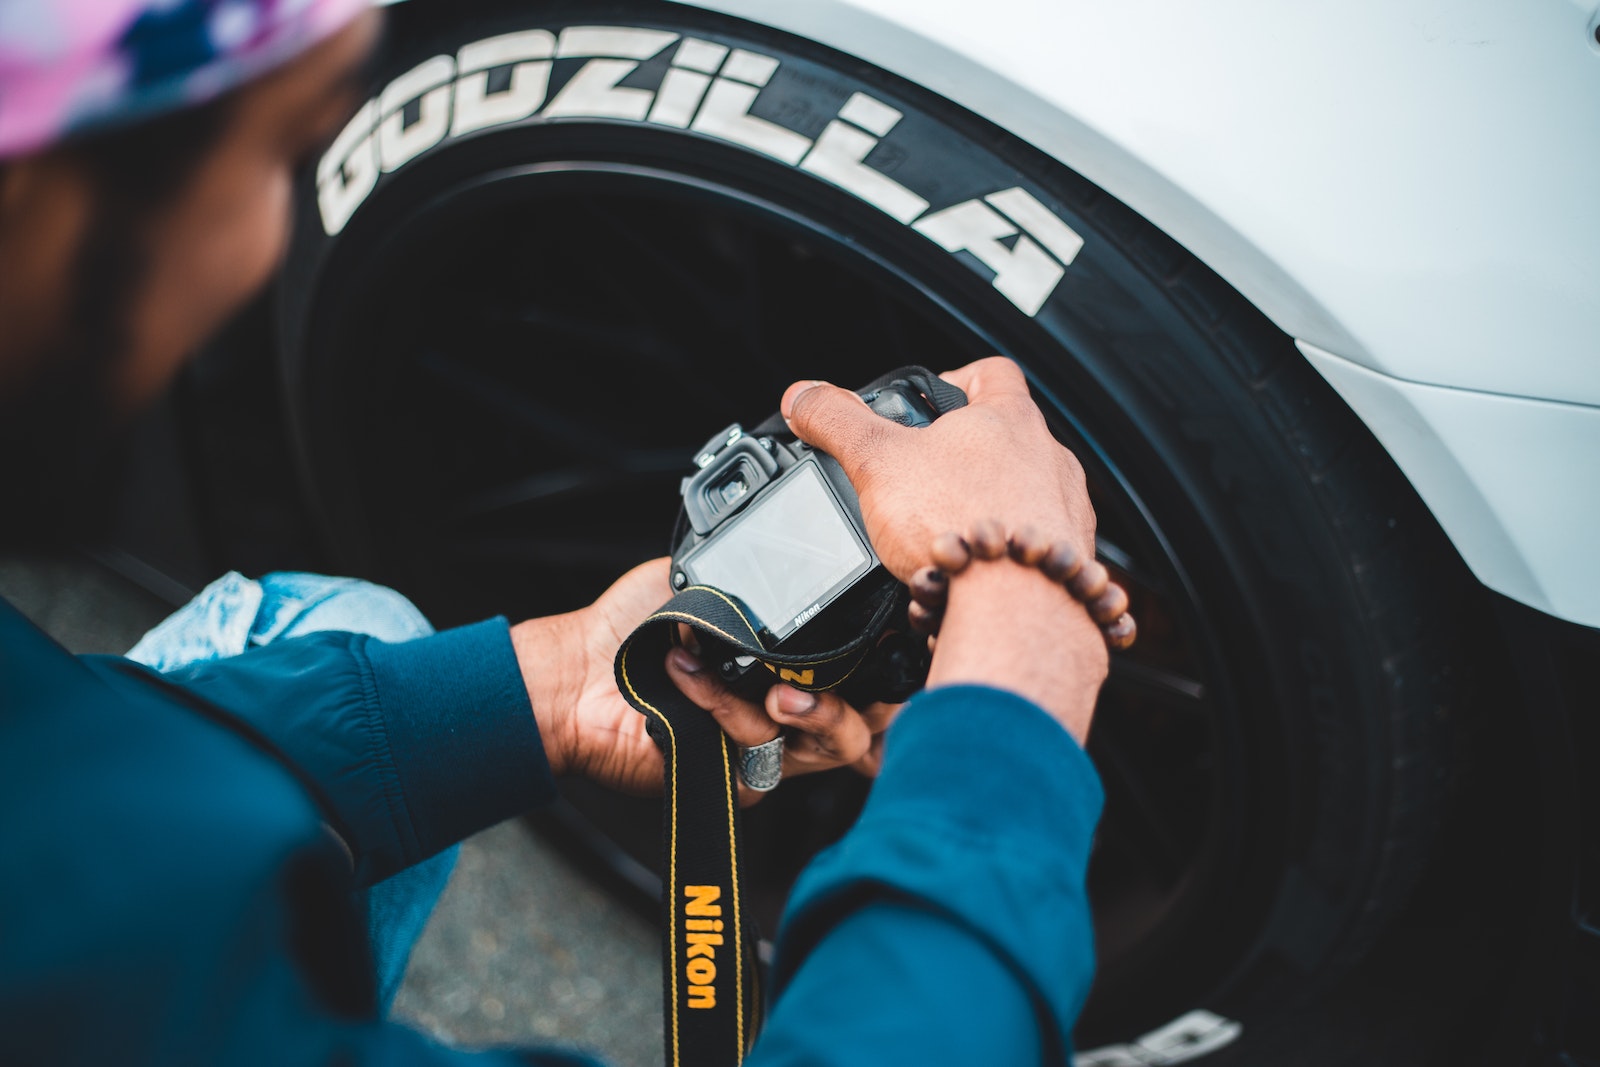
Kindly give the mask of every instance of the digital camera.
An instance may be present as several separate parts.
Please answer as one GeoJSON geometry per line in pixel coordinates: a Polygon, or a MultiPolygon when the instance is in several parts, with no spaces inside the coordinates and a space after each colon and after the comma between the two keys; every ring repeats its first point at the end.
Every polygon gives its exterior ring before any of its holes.
{"type": "MultiPolygon", "coordinates": [[[[734,599],[769,652],[826,657],[864,637],[871,643],[868,652],[838,687],[845,698],[861,707],[876,700],[904,701],[925,683],[929,661],[926,640],[911,634],[906,623],[907,589],[882,566],[867,536],[856,493],[837,460],[799,441],[776,414],[749,433],[737,422],[712,437],[695,457],[696,471],[681,482],[682,506],[673,540],[672,577],[674,589],[707,585],[734,599]]],[[[908,367],[890,373],[857,391],[873,412],[902,425],[919,428],[967,401],[963,392],[922,367],[908,367]]],[[[756,700],[778,678],[760,658],[701,631],[702,654],[732,689],[756,700]]]]}

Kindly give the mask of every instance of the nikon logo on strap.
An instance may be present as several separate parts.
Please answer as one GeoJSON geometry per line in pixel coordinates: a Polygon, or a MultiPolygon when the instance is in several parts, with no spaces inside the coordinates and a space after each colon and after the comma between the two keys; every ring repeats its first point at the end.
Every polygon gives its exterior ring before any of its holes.
{"type": "Polygon", "coordinates": [[[716,1007],[716,948],[724,943],[722,909],[718,902],[722,893],[722,887],[691,885],[684,888],[687,899],[685,907],[685,976],[687,980],[687,1007],[693,1009],[707,1009],[716,1007]]]}
{"type": "Polygon", "coordinates": [[[665,1060],[667,1067],[737,1067],[761,1025],[761,994],[755,946],[758,938],[740,897],[738,784],[734,747],[713,718],[682,695],[666,675],[664,660],[680,622],[713,627],[731,637],[736,629],[749,634],[753,649],[761,650],[754,633],[728,600],[705,589],[686,590],[632,633],[617,654],[616,669],[619,691],[646,717],[651,735],[663,752],[666,784],[663,925],[665,1060]]]}

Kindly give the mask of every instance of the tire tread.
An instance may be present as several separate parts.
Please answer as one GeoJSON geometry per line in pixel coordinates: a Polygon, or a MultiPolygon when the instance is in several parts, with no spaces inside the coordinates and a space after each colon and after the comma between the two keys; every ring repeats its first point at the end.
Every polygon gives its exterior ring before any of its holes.
{"type": "Polygon", "coordinates": [[[1157,265],[1172,253],[1147,240],[1128,244],[1150,274],[1206,333],[1228,370],[1247,387],[1303,473],[1348,564],[1348,577],[1384,683],[1391,790],[1362,902],[1324,971],[1328,979],[1341,974],[1367,953],[1420,880],[1445,820],[1449,800],[1466,767],[1454,735],[1461,715],[1463,682],[1450,663],[1461,638],[1456,628],[1469,581],[1458,556],[1409,483],[1347,406],[1300,356],[1292,341],[1210,269],[1191,257],[1183,269],[1168,276],[1157,265]]]}

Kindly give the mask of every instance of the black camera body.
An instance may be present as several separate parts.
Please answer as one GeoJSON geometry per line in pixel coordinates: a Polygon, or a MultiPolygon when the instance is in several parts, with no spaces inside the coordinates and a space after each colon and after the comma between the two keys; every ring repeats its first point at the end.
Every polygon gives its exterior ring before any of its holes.
{"type": "MultiPolygon", "coordinates": [[[[907,591],[880,563],[867,536],[856,493],[836,460],[796,439],[779,416],[774,416],[749,433],[737,422],[711,438],[695,457],[696,471],[681,482],[682,506],[673,542],[672,580],[675,589],[707,585],[733,598],[750,621],[766,651],[792,655],[825,654],[866,634],[876,641],[839,689],[857,707],[879,700],[903,701],[925,683],[929,661],[925,640],[910,634],[906,621],[907,591]]],[[[857,391],[877,414],[908,427],[926,426],[945,411],[965,404],[965,395],[923,368],[908,366],[857,391]]],[[[756,657],[701,631],[702,655],[733,690],[756,700],[780,677],[756,657]]],[[[804,672],[783,671],[781,676],[805,687],[804,672]]]]}

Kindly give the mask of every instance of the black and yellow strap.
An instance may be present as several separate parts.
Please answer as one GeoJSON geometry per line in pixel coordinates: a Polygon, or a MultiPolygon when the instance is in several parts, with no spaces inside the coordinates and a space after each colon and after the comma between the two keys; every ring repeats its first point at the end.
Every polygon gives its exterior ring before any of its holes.
{"type": "MultiPolygon", "coordinates": [[[[855,670],[872,646],[866,636],[815,656],[769,653],[738,603],[714,588],[694,585],[681,591],[633,632],[619,650],[614,666],[619,690],[635,709],[647,716],[649,733],[664,753],[666,781],[664,815],[664,982],[666,1067],[719,1067],[741,1063],[760,1026],[761,1008],[756,958],[757,934],[739,884],[740,817],[736,747],[709,714],[683,696],[665,673],[665,656],[678,639],[679,623],[764,663],[779,678],[804,689],[821,690],[835,687],[855,670]]],[[[889,599],[881,610],[886,614],[898,606],[889,599]]],[[[880,625],[867,628],[867,635],[882,631],[880,625]]]]}

